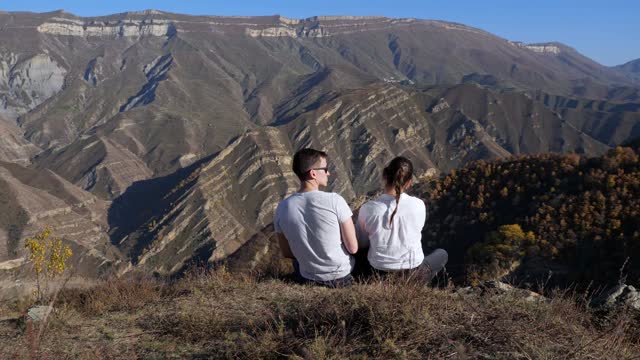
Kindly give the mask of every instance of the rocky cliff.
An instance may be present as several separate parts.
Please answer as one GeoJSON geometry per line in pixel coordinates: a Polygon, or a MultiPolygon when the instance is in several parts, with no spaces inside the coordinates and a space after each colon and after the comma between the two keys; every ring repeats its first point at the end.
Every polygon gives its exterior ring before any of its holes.
{"type": "Polygon", "coordinates": [[[25,54],[17,54],[12,52],[0,53],[0,97],[0,116],[13,120],[44,102],[62,89],[67,71],[47,54],[39,54],[32,56],[25,54]]]}

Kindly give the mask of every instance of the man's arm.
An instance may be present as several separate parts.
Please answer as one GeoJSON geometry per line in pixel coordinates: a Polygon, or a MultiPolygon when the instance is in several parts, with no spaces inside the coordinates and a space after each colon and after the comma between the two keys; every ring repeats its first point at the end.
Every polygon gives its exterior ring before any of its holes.
{"type": "Polygon", "coordinates": [[[358,250],[358,241],[357,241],[355,228],[351,216],[347,220],[340,224],[341,233],[343,242],[346,249],[350,254],[355,254],[358,250]]]}
{"type": "Polygon", "coordinates": [[[277,233],[278,240],[280,249],[283,256],[283,257],[291,259],[295,259],[295,258],[292,252],[288,243],[288,241],[285,236],[281,233],[277,233]]]}

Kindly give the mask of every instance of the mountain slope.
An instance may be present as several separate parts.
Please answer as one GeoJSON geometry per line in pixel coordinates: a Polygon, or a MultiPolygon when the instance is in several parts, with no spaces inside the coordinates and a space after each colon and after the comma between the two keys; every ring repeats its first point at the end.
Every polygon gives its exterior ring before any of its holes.
{"type": "Polygon", "coordinates": [[[562,121],[544,105],[518,93],[496,94],[474,85],[462,85],[452,88],[433,88],[420,92],[385,83],[335,95],[324,104],[296,116],[294,120],[276,127],[264,127],[241,136],[222,152],[199,164],[183,175],[176,175],[175,187],[161,191],[149,184],[149,193],[145,195],[143,184],[118,198],[111,210],[111,226],[123,228],[111,238],[140,265],[149,266],[155,271],[168,274],[177,271],[190,261],[218,261],[233,253],[271,221],[276,204],[286,195],[296,190],[298,182],[290,169],[291,154],[297,149],[309,146],[325,149],[328,153],[331,172],[329,189],[339,193],[350,201],[356,201],[361,195],[378,189],[382,169],[391,157],[398,153],[410,157],[415,165],[417,178],[427,178],[442,170],[450,170],[476,159],[495,159],[515,154],[555,151],[602,152],[608,147],[562,121]],[[136,198],[148,207],[163,210],[140,217],[137,223],[125,223],[139,210],[131,206],[136,198]],[[494,104],[486,108],[473,108],[476,103],[494,104]],[[160,193],[163,200],[149,203],[154,198],[160,193]],[[516,119],[504,114],[521,114],[516,119]]]}
{"type": "Polygon", "coordinates": [[[59,176],[47,170],[34,170],[12,163],[0,162],[0,205],[2,209],[0,213],[0,282],[1,286],[0,297],[28,286],[29,281],[22,282],[30,273],[29,266],[24,263],[23,240],[41,231],[47,226],[52,227],[55,236],[62,238],[64,242],[70,245],[75,255],[72,261],[77,278],[93,278],[117,269],[120,257],[118,250],[112,246],[106,234],[107,220],[105,215],[109,204],[74,186],[59,176]]]}
{"type": "Polygon", "coordinates": [[[635,59],[623,64],[613,67],[613,69],[628,76],[631,80],[632,79],[636,81],[640,81],[640,59],[635,59]]]}
{"type": "Polygon", "coordinates": [[[3,134],[0,138],[0,161],[15,162],[15,163],[26,164],[30,163],[32,157],[40,151],[38,148],[24,139],[22,132],[18,127],[0,118],[0,134],[3,134]]]}

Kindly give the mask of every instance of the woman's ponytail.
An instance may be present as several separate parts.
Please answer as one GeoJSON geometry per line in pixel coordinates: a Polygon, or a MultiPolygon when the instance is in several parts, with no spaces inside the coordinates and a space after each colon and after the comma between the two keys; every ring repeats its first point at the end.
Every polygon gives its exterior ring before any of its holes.
{"type": "Polygon", "coordinates": [[[390,225],[393,225],[393,220],[398,209],[400,197],[404,186],[413,176],[413,165],[409,159],[402,157],[395,157],[383,171],[383,177],[388,188],[389,187],[393,187],[395,191],[396,206],[390,218],[390,225]]]}

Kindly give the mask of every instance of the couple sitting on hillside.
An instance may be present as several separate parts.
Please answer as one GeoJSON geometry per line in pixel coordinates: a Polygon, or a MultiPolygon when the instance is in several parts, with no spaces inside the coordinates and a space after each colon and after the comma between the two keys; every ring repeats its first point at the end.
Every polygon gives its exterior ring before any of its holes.
{"type": "Polygon", "coordinates": [[[422,250],[421,233],[426,217],[424,201],[403,193],[411,184],[413,169],[412,163],[407,158],[397,157],[382,171],[385,184],[383,195],[364,204],[360,209],[356,229],[351,218],[352,212],[344,199],[339,194],[318,191],[328,184],[329,173],[326,152],[310,149],[302,149],[294,155],[292,168],[301,182],[301,189],[278,204],[274,224],[282,254],[293,261],[296,272],[304,281],[331,287],[349,286],[353,280],[351,273],[355,264],[354,256],[360,247],[369,247],[368,254],[369,263],[377,272],[384,273],[411,272],[428,283],[446,264],[448,257],[447,252],[439,248],[425,258],[422,250]]]}

